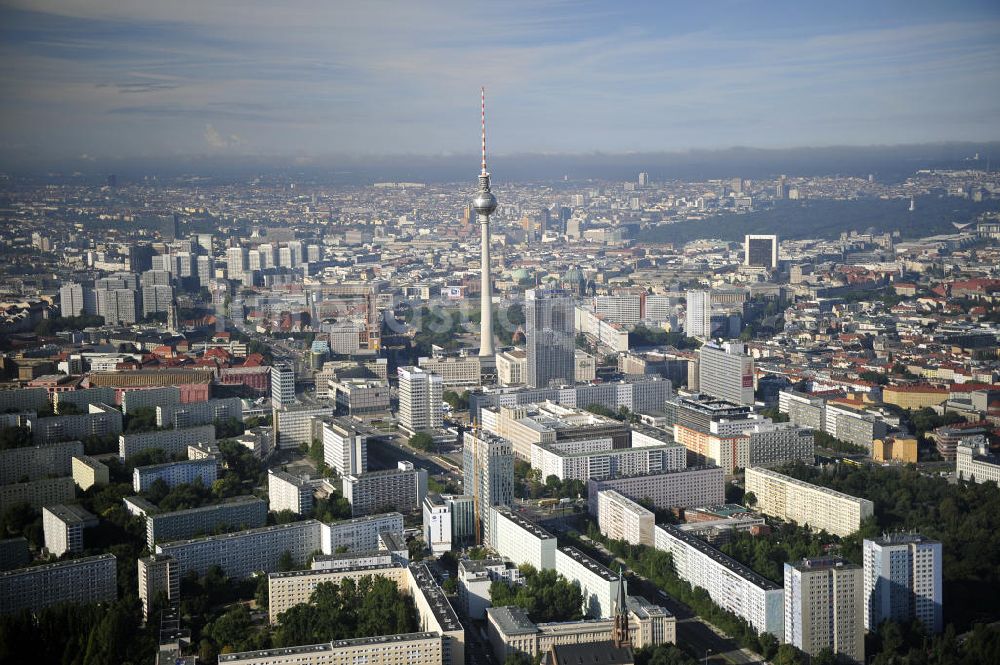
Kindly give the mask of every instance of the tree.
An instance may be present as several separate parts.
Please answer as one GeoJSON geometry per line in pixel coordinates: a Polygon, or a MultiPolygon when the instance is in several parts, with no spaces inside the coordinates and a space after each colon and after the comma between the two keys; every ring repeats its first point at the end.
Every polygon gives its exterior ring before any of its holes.
{"type": "Polygon", "coordinates": [[[745,492],[743,498],[744,505],[748,507],[753,508],[757,503],[757,498],[754,492],[745,492]]]}
{"type": "Polygon", "coordinates": [[[578,585],[570,582],[564,577],[553,570],[536,571],[532,566],[526,566],[522,569],[523,585],[511,585],[503,580],[494,581],[490,586],[491,602],[494,606],[515,605],[523,607],[534,622],[578,620],[583,617],[583,596],[578,585]]]}
{"type": "Polygon", "coordinates": [[[433,438],[429,433],[423,432],[417,432],[409,438],[408,442],[410,446],[416,449],[429,452],[433,450],[434,446],[433,438]]]}
{"type": "Polygon", "coordinates": [[[278,562],[278,570],[281,572],[295,571],[296,565],[291,553],[289,550],[285,550],[281,555],[278,562]]]}
{"type": "Polygon", "coordinates": [[[453,391],[444,391],[443,396],[443,400],[449,404],[455,411],[466,411],[469,407],[469,395],[468,391],[464,391],[460,394],[453,391]]]}

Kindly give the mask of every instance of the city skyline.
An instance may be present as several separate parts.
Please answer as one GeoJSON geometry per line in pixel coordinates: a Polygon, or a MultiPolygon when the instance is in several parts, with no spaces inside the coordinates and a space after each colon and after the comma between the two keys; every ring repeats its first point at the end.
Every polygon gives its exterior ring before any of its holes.
{"type": "Polygon", "coordinates": [[[594,4],[553,5],[503,4],[484,21],[479,11],[457,3],[420,8],[305,4],[290,8],[251,3],[188,7],[183,1],[125,6],[93,0],[85,3],[15,2],[3,9],[3,75],[9,93],[0,104],[2,152],[7,159],[94,161],[200,156],[233,161],[242,156],[281,156],[302,164],[333,155],[373,156],[466,154],[475,128],[470,118],[475,88],[487,84],[496,118],[491,130],[503,154],[626,153],[755,146],[765,148],[992,140],[1000,113],[1000,11],[989,3],[967,2],[956,8],[886,2],[875,8],[854,4],[828,9],[782,4],[759,10],[740,2],[717,3],[705,8],[644,6],[626,12],[594,4]]]}

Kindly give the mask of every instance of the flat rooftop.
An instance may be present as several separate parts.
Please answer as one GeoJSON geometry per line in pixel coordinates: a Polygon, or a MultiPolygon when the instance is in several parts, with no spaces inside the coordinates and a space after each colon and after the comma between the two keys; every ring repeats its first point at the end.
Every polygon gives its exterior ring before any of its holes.
{"type": "Polygon", "coordinates": [[[783,587],[758,574],[746,566],[699,539],[672,525],[664,524],[656,526],[671,536],[743,578],[766,591],[779,590],[783,587]]]}
{"type": "Polygon", "coordinates": [[[439,634],[431,632],[419,632],[393,635],[388,635],[340,640],[329,643],[288,647],[256,651],[221,654],[218,659],[219,663],[237,662],[242,660],[266,658],[274,658],[299,654],[307,654],[331,652],[336,649],[356,646],[382,644],[435,639],[441,639],[439,634]]]}
{"type": "Polygon", "coordinates": [[[600,576],[608,582],[619,581],[619,576],[606,567],[576,548],[571,546],[559,547],[559,551],[569,556],[575,561],[585,566],[591,572],[600,576]]]}
{"type": "Polygon", "coordinates": [[[527,519],[505,506],[494,506],[493,508],[500,514],[507,518],[517,526],[528,531],[534,536],[541,539],[551,539],[555,541],[556,537],[535,523],[527,519]]]}

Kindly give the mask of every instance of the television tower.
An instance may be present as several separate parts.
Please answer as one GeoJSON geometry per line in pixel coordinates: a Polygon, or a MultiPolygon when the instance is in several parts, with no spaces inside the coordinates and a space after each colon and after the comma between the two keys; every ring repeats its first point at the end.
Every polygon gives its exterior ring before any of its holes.
{"type": "Polygon", "coordinates": [[[479,176],[479,190],[472,203],[477,215],[481,230],[481,341],[479,357],[495,356],[493,340],[492,309],[492,285],[490,271],[490,234],[489,227],[490,215],[496,210],[497,200],[490,190],[490,176],[486,167],[485,93],[484,86],[481,91],[482,151],[481,172],[479,176]]]}

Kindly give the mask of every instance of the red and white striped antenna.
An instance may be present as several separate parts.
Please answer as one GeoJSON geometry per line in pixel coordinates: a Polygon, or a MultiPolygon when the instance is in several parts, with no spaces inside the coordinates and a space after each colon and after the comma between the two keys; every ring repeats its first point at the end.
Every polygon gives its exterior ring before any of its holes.
{"type": "Polygon", "coordinates": [[[485,114],[485,88],[484,85],[481,89],[481,109],[482,131],[482,154],[481,175],[487,175],[486,160],[486,137],[485,114]]]}

